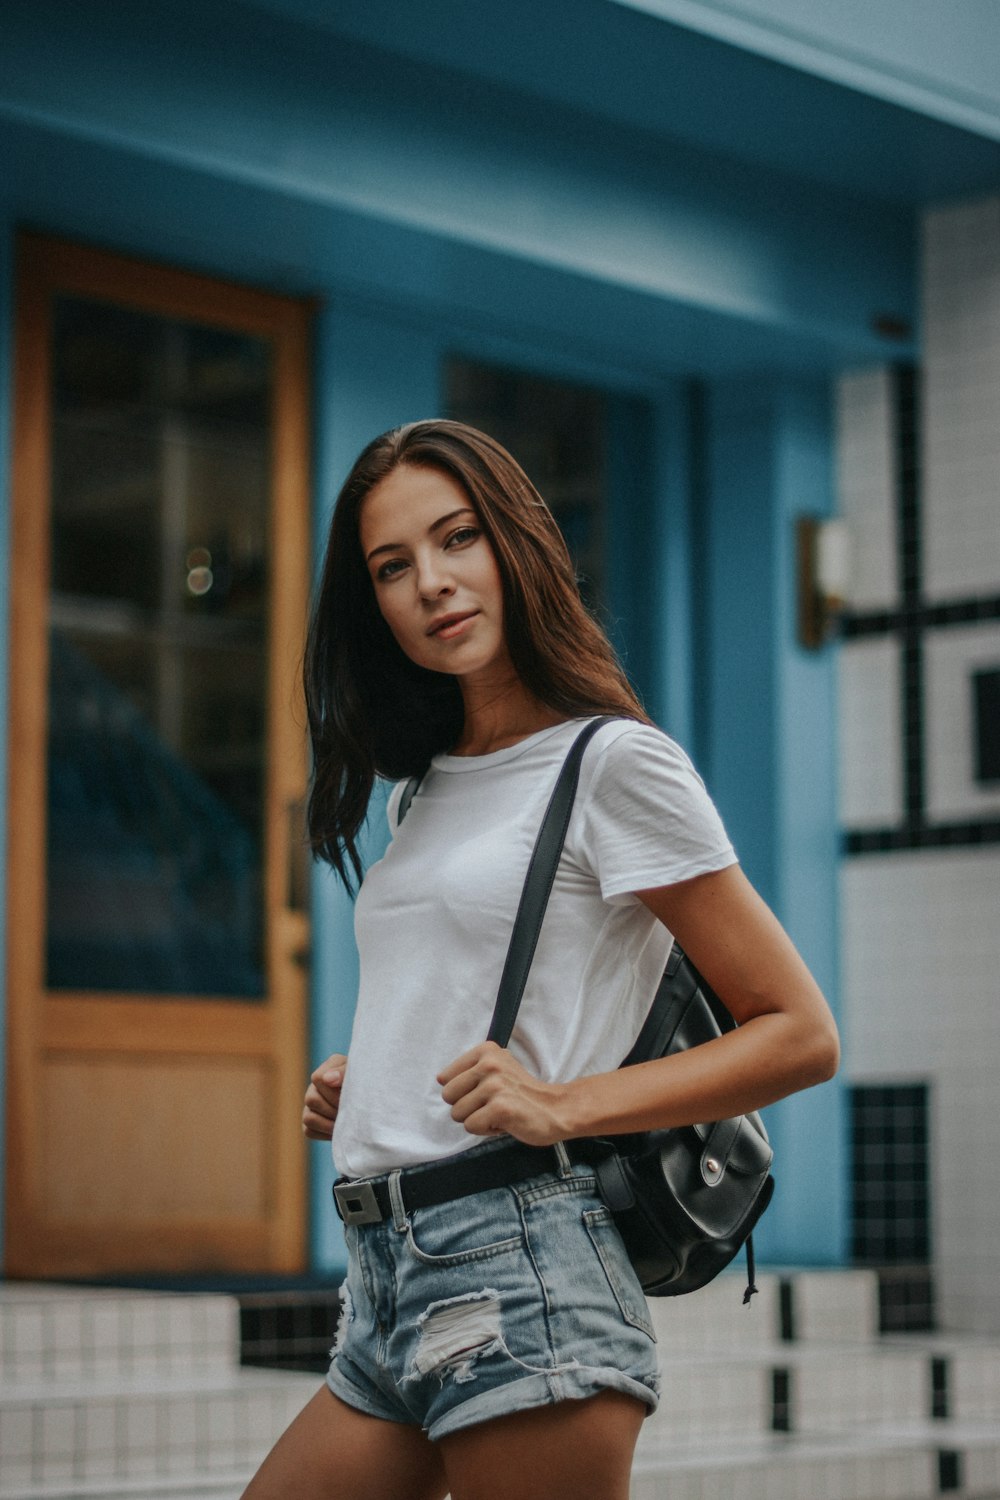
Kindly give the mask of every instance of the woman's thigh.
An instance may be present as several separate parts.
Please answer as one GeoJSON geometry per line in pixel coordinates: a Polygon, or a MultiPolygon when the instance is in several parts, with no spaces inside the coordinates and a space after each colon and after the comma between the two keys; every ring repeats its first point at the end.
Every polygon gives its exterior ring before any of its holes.
{"type": "Polygon", "coordinates": [[[607,1391],[585,1400],[571,1400],[518,1412],[458,1431],[439,1440],[452,1500],[509,1500],[512,1494],[524,1500],[628,1500],[631,1462],[646,1408],[642,1401],[615,1391],[607,1391]]]}
{"type": "Polygon", "coordinates": [[[443,1500],[448,1488],[440,1451],[419,1428],[372,1417],[345,1404],[325,1386],[318,1391],[277,1442],[244,1493],[244,1500],[355,1500],[443,1500]]]}

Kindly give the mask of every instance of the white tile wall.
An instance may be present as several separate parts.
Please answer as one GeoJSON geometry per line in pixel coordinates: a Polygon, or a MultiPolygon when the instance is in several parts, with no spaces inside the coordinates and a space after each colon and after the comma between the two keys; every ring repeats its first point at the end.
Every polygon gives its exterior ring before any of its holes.
{"type": "MultiPolygon", "coordinates": [[[[997,1090],[995,1041],[984,1035],[979,1057],[943,1068],[935,1084],[935,1148],[933,1160],[933,1236],[938,1264],[937,1293],[944,1326],[985,1332],[1000,1329],[1000,1297],[997,1286],[1000,1263],[997,1247],[1000,1242],[1000,1172],[990,1159],[985,1143],[995,1136],[997,1090]]],[[[1000,1379],[1000,1367],[994,1358],[994,1392],[1000,1379]]]]}
{"type": "Polygon", "coordinates": [[[1000,197],[938,210],[926,216],[923,237],[923,370],[924,574],[927,597],[935,599],[1000,591],[1000,197]]]}
{"type": "Polygon", "coordinates": [[[848,641],[840,650],[838,663],[839,710],[840,822],[846,828],[879,827],[898,823],[903,813],[901,725],[901,651],[897,638],[873,638],[848,641]]]}
{"type": "Polygon", "coordinates": [[[978,850],[919,852],[861,858],[844,862],[841,885],[843,999],[845,1008],[845,1072],[855,1082],[927,1079],[931,1084],[932,1126],[932,1235],[940,1311],[945,1327],[1000,1331],[1000,1153],[996,1153],[997,1059],[1000,1055],[1000,858],[994,848],[978,850]]]}
{"type": "MultiPolygon", "coordinates": [[[[1000,1053],[1000,849],[986,848],[858,857],[843,866],[841,921],[846,1074],[857,1082],[928,1080],[932,1088],[934,1252],[940,1308],[946,1325],[1000,1330],[1000,1154],[991,1150],[997,1097],[996,1060],[1000,1053]]],[[[1000,592],[1000,196],[933,210],[922,228],[921,522],[925,595],[934,602],[1000,592]]],[[[1000,789],[974,782],[971,670],[1000,665],[1000,626],[929,629],[925,637],[925,723],[927,816],[930,821],[972,820],[1000,814],[1000,789]]],[[[875,370],[848,375],[840,383],[837,404],[840,504],[855,534],[859,563],[853,598],[860,609],[893,602],[898,581],[885,549],[892,549],[892,405],[889,373],[875,370]]],[[[891,641],[851,642],[841,652],[841,817],[845,826],[866,827],[898,817],[902,760],[899,717],[892,700],[899,688],[898,648],[891,641]]]]}
{"type": "Polygon", "coordinates": [[[1000,784],[980,785],[974,779],[974,738],[972,672],[992,667],[1000,671],[1000,624],[983,624],[967,627],[942,629],[929,633],[925,644],[926,791],[929,817],[936,820],[976,818],[1000,814],[1000,784]]]}
{"type": "Polygon", "coordinates": [[[848,374],[838,382],[836,398],[837,455],[839,510],[849,525],[851,541],[851,567],[850,595],[853,608],[864,609],[886,607],[897,601],[899,589],[895,542],[894,423],[891,395],[891,373],[885,366],[848,374]]]}
{"type": "Polygon", "coordinates": [[[930,1077],[946,1065],[960,1069],[986,1057],[1000,1057],[1000,859],[993,848],[978,850],[920,851],[845,860],[841,881],[842,980],[846,1038],[845,1066],[854,1081],[930,1077]]]}

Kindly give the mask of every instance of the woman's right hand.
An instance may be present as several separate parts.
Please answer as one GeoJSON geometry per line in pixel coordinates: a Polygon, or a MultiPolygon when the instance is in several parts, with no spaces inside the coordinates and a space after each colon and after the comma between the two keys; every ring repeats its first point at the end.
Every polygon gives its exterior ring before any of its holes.
{"type": "Polygon", "coordinates": [[[302,1118],[303,1132],[308,1139],[330,1141],[334,1125],[337,1116],[347,1059],[344,1054],[333,1054],[313,1071],[305,1094],[302,1118]]]}

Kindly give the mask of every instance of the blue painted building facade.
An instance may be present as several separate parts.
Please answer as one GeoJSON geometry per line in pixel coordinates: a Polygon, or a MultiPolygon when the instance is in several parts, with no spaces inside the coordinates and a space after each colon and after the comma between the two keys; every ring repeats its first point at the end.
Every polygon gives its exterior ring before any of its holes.
{"type": "MultiPolygon", "coordinates": [[[[304,0],[129,6],[10,0],[0,20],[0,469],[5,497],[10,472],[15,233],[26,228],[314,301],[312,377],[314,533],[317,555],[340,480],[361,444],[383,428],[441,410],[446,359],[459,355],[602,390],[609,409],[608,594],[622,650],[653,715],[691,750],[722,811],[747,872],[790,931],[836,1008],[838,993],[835,651],[808,652],[795,641],[794,517],[829,514],[834,504],[832,380],[844,370],[918,354],[917,223],[925,205],[1000,188],[1000,87],[982,71],[999,26],[989,6],[968,6],[964,34],[938,4],[880,7],[885,25],[859,37],[853,6],[554,0],[550,4],[304,0]]],[[[769,1111],[782,1185],[760,1235],[763,1256],[782,1263],[841,1264],[847,1253],[847,1147],[842,1088],[836,1081],[769,1111]]],[[[355,985],[350,905],[322,870],[314,876],[309,1053],[317,1058],[348,1043],[355,985]]],[[[328,1159],[315,1148],[311,1268],[334,1268],[342,1251],[327,1209],[328,1159]]],[[[7,548],[0,580],[18,563],[7,548]]]]}

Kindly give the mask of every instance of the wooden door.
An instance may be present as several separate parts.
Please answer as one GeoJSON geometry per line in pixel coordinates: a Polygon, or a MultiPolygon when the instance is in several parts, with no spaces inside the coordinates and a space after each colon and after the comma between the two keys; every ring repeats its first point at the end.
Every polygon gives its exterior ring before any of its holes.
{"type": "Polygon", "coordinates": [[[301,818],[307,759],[299,679],[308,593],[306,304],[31,235],[19,241],[12,523],[8,887],[8,1137],[5,1271],[13,1276],[84,1277],[130,1273],[293,1272],[304,1265],[305,1163],[299,1116],[305,1069],[305,920],[301,818]]]}

